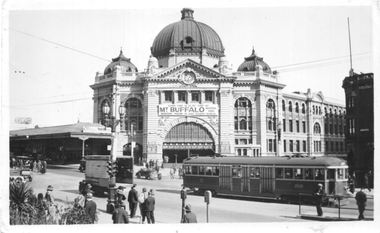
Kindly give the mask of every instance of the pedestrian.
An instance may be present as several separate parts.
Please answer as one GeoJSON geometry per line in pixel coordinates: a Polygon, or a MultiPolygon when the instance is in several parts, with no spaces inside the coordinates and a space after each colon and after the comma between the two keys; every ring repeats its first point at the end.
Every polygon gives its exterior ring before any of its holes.
{"type": "Polygon", "coordinates": [[[186,213],[183,218],[182,224],[183,223],[197,223],[197,219],[195,214],[192,212],[191,211],[191,205],[187,204],[184,209],[186,213]]]}
{"type": "Polygon", "coordinates": [[[154,209],[155,211],[155,201],[153,189],[152,188],[148,194],[148,198],[145,200],[146,214],[148,224],[155,224],[154,209]]]}
{"type": "Polygon", "coordinates": [[[181,165],[178,170],[178,175],[180,180],[183,176],[183,169],[181,165]]]}
{"type": "Polygon", "coordinates": [[[136,213],[138,202],[138,193],[136,189],[134,188],[138,185],[134,184],[133,184],[130,191],[129,190],[128,198],[130,214],[131,219],[132,218],[134,218],[136,213]]]}
{"type": "Polygon", "coordinates": [[[174,168],[172,168],[174,167],[170,168],[170,178],[173,179],[174,177],[174,168]]]}
{"type": "Polygon", "coordinates": [[[352,194],[354,194],[355,190],[355,180],[353,175],[349,175],[348,183],[349,185],[349,189],[352,194]]]}
{"type": "Polygon", "coordinates": [[[116,203],[116,207],[112,214],[113,225],[114,224],[129,224],[129,218],[128,213],[125,209],[120,203],[116,203]]]}
{"type": "Polygon", "coordinates": [[[45,197],[47,205],[48,211],[48,215],[55,217],[56,208],[53,193],[52,195],[53,190],[53,186],[49,185],[48,184],[47,191],[45,194],[45,197]]]}
{"type": "Polygon", "coordinates": [[[325,194],[323,189],[323,185],[319,183],[318,186],[318,188],[314,191],[315,199],[315,203],[317,211],[318,216],[323,216],[322,206],[324,194],[325,194]]]}
{"type": "Polygon", "coordinates": [[[95,202],[92,200],[93,196],[91,192],[89,192],[86,197],[87,201],[85,205],[85,212],[88,217],[90,221],[90,223],[95,224],[93,223],[97,222],[97,215],[96,210],[97,212],[97,206],[95,202]]]}
{"type": "Polygon", "coordinates": [[[36,206],[37,202],[37,197],[34,193],[34,192],[33,188],[30,188],[30,191],[28,199],[28,203],[33,206],[36,206]]]}
{"type": "Polygon", "coordinates": [[[86,197],[82,194],[84,193],[79,192],[79,194],[74,200],[74,207],[77,208],[81,209],[84,208],[86,201],[86,197]]]}
{"type": "Polygon", "coordinates": [[[36,207],[39,219],[40,219],[42,220],[43,221],[38,223],[42,224],[46,224],[46,220],[47,212],[48,211],[46,199],[44,197],[42,193],[39,193],[37,196],[37,200],[36,207]]]}
{"type": "Polygon", "coordinates": [[[45,160],[43,160],[41,164],[41,172],[40,170],[41,174],[45,174],[46,172],[46,168],[47,164],[45,160]]]}
{"type": "Polygon", "coordinates": [[[142,224],[146,223],[145,222],[146,215],[145,200],[146,200],[148,196],[147,195],[147,190],[144,186],[140,194],[138,199],[140,212],[142,220],[142,224]]]}
{"type": "Polygon", "coordinates": [[[124,191],[125,187],[121,186],[119,186],[116,192],[117,196],[116,194],[116,203],[119,204],[120,207],[125,209],[126,207],[124,203],[125,199],[126,201],[126,195],[125,197],[124,191]]]}
{"type": "Polygon", "coordinates": [[[42,165],[41,160],[38,160],[37,165],[37,172],[41,172],[42,165]]]}
{"type": "Polygon", "coordinates": [[[37,164],[36,160],[34,160],[33,165],[33,171],[36,172],[37,170],[37,164]]]}
{"type": "Polygon", "coordinates": [[[359,220],[363,220],[364,218],[363,212],[364,214],[367,198],[366,194],[361,190],[358,193],[357,191],[355,198],[357,203],[359,214],[358,218],[359,220]]]}
{"type": "MultiPolygon", "coordinates": [[[[369,181],[368,181],[370,174],[371,176],[371,171],[367,172],[364,176],[364,188],[365,188],[369,190],[370,193],[371,191],[371,190],[369,186],[369,181]]],[[[363,189],[363,185],[361,189],[361,190],[363,189]]]]}

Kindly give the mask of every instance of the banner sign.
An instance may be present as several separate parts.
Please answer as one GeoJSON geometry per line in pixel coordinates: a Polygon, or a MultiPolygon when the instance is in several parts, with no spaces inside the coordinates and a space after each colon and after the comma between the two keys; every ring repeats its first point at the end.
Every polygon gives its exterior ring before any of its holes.
{"type": "Polygon", "coordinates": [[[15,118],[15,123],[20,124],[31,124],[32,122],[32,118],[30,117],[19,117],[15,118]]]}
{"type": "Polygon", "coordinates": [[[165,116],[184,115],[188,116],[201,115],[205,115],[209,116],[214,115],[218,115],[218,105],[214,104],[162,104],[158,106],[158,115],[161,116],[165,116]]]}

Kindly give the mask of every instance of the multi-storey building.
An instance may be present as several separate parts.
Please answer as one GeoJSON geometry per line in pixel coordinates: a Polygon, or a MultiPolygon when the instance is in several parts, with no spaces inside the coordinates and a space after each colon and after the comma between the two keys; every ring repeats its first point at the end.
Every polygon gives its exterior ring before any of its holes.
{"type": "MultiPolygon", "coordinates": [[[[347,153],[347,159],[350,172],[356,175],[358,185],[362,185],[364,174],[370,171],[374,172],[374,101],[373,78],[373,73],[357,74],[351,70],[350,75],[343,80],[342,88],[345,88],[347,114],[346,119],[347,129],[345,132],[347,153]]],[[[373,187],[373,175],[369,179],[371,187],[373,187]]]]}
{"type": "MultiPolygon", "coordinates": [[[[180,161],[191,155],[205,156],[217,153],[229,156],[279,156],[299,154],[310,156],[315,156],[344,154],[345,109],[344,105],[328,99],[321,92],[313,93],[310,89],[305,92],[283,93],[284,83],[280,82],[278,73],[274,71],[253,50],[251,55],[245,58],[236,71],[232,70],[225,56],[222,40],[212,28],[205,24],[194,20],[193,10],[185,8],[181,11],[182,15],[181,20],[167,26],[160,31],[153,42],[147,68],[139,72],[130,59],[125,57],[122,52],[105,68],[104,73],[97,73],[94,84],[90,86],[94,91],[94,122],[102,122],[111,116],[121,120],[119,130],[129,132],[129,141],[136,142],[134,155],[145,160],[156,159],[160,160],[167,155],[171,162],[180,161]],[[126,111],[118,112],[119,106],[125,107],[126,111]],[[103,109],[112,109],[109,113],[103,109]]],[[[128,155],[131,143],[126,143],[125,150],[128,155]]]]}

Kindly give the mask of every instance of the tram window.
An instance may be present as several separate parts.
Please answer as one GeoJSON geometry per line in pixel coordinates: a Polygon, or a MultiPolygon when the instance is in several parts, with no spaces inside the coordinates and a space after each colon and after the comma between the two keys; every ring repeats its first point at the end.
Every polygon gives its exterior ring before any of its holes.
{"type": "Polygon", "coordinates": [[[285,178],[288,179],[293,179],[293,168],[285,168],[285,178]]]}
{"type": "Polygon", "coordinates": [[[343,169],[337,169],[337,177],[338,175],[337,179],[343,179],[343,169]]]}
{"type": "Polygon", "coordinates": [[[313,180],[313,169],[311,168],[306,168],[304,169],[305,171],[305,179],[308,180],[313,180]]]}
{"type": "Polygon", "coordinates": [[[295,168],[294,171],[295,179],[303,179],[303,170],[305,169],[301,168],[295,168]]]}
{"type": "Polygon", "coordinates": [[[284,173],[283,175],[284,171],[283,173],[284,168],[276,168],[275,170],[276,174],[276,178],[282,179],[283,177],[284,179],[284,173]]]}
{"type": "Polygon", "coordinates": [[[324,180],[324,169],[315,169],[315,180],[324,180]]]}
{"type": "Polygon", "coordinates": [[[237,175],[237,168],[232,168],[232,177],[236,177],[237,175]]]}
{"type": "Polygon", "coordinates": [[[232,171],[232,177],[241,177],[242,175],[242,168],[239,166],[233,166],[232,171]]]}
{"type": "Polygon", "coordinates": [[[196,175],[198,175],[198,166],[193,166],[191,167],[192,171],[191,169],[191,174],[196,175]]]}
{"type": "Polygon", "coordinates": [[[260,176],[260,168],[256,167],[252,167],[254,168],[250,168],[250,177],[254,177],[259,178],[260,176]]]}
{"type": "Polygon", "coordinates": [[[199,169],[199,175],[205,175],[205,167],[204,166],[200,166],[199,169]]]}
{"type": "Polygon", "coordinates": [[[335,171],[337,170],[333,169],[328,169],[327,175],[327,179],[335,179],[335,171]]]}
{"type": "Polygon", "coordinates": [[[219,174],[219,167],[212,167],[212,175],[218,176],[219,174]]]}
{"type": "Polygon", "coordinates": [[[186,166],[184,168],[185,170],[185,174],[191,174],[191,166],[186,166]]]}
{"type": "Polygon", "coordinates": [[[206,175],[212,175],[212,167],[207,167],[205,169],[206,171],[206,175]]]}
{"type": "Polygon", "coordinates": [[[347,179],[348,179],[348,170],[346,167],[344,170],[344,178],[347,179]]]}

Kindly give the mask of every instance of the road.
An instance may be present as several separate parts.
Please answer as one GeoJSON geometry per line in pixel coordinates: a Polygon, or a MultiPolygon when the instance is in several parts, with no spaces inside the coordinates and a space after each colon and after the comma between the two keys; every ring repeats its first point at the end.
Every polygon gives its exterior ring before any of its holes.
{"type": "MultiPolygon", "coordinates": [[[[294,204],[286,204],[273,201],[252,199],[253,198],[242,198],[217,196],[212,198],[211,202],[208,207],[209,211],[209,223],[242,223],[265,222],[307,222],[312,220],[297,218],[299,214],[299,206],[294,204]]],[[[177,178],[171,179],[167,176],[163,176],[163,180],[148,180],[134,178],[139,193],[143,187],[155,190],[156,205],[155,210],[156,223],[180,223],[182,201],[180,198],[180,193],[182,180],[177,178]]],[[[34,178],[31,184],[36,194],[40,193],[45,193],[47,185],[53,185],[54,189],[53,193],[56,201],[73,201],[78,194],[78,186],[80,181],[84,179],[84,174],[78,171],[78,166],[71,166],[69,165],[61,168],[48,169],[46,174],[34,174],[34,178]]],[[[207,208],[204,197],[189,192],[185,203],[192,205],[192,210],[197,216],[199,223],[207,223],[207,218],[206,212],[207,208]]],[[[102,213],[102,218],[98,223],[111,223],[111,215],[105,213],[107,201],[107,197],[93,197],[99,209],[102,213]]],[[[341,217],[347,217],[356,218],[357,214],[355,203],[351,200],[351,204],[344,208],[353,208],[350,210],[341,210],[341,217]]],[[[316,215],[316,211],[314,206],[302,206],[301,213],[304,214],[316,215]]],[[[338,217],[338,208],[324,208],[324,215],[338,217]]],[[[367,211],[364,215],[373,217],[373,211],[367,211]]],[[[131,185],[127,184],[119,184],[128,187],[125,192],[127,193],[131,185]]]]}

